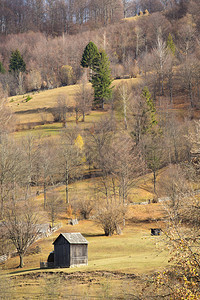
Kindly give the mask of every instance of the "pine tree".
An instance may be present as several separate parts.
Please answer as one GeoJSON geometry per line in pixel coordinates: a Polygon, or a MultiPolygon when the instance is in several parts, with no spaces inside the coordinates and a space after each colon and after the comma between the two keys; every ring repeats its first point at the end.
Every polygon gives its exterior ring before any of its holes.
{"type": "Polygon", "coordinates": [[[172,34],[171,36],[170,32],[167,40],[167,47],[171,52],[174,56],[175,55],[176,49],[175,45],[173,41],[172,34]]]}
{"type": "Polygon", "coordinates": [[[111,76],[110,65],[108,58],[104,50],[103,49],[100,53],[100,58],[94,70],[95,70],[95,74],[92,78],[92,85],[94,89],[94,100],[95,104],[99,104],[103,110],[105,101],[111,98],[112,94],[112,89],[110,86],[112,82],[111,76]]]}
{"type": "Polygon", "coordinates": [[[6,72],[4,67],[3,66],[2,62],[0,62],[0,73],[5,74],[5,72],[6,72]]]}
{"type": "Polygon", "coordinates": [[[10,60],[9,68],[9,72],[13,72],[18,74],[18,73],[22,72],[22,73],[26,71],[26,65],[21,55],[19,50],[16,50],[12,52],[10,60]]]}
{"type": "Polygon", "coordinates": [[[92,71],[90,75],[90,81],[92,84],[94,91],[94,101],[95,105],[99,105],[103,108],[104,108],[104,104],[106,100],[110,98],[112,94],[112,89],[110,86],[112,82],[111,76],[110,65],[108,58],[105,52],[106,51],[103,51],[99,52],[97,46],[92,42],[90,42],[86,47],[83,53],[81,64],[82,67],[87,68],[89,67],[92,71]]]}
{"type": "Polygon", "coordinates": [[[81,66],[85,68],[89,68],[88,67],[93,70],[95,66],[99,59],[100,54],[99,53],[97,46],[92,42],[89,42],[87,46],[85,48],[83,53],[81,62],[81,66]]]}

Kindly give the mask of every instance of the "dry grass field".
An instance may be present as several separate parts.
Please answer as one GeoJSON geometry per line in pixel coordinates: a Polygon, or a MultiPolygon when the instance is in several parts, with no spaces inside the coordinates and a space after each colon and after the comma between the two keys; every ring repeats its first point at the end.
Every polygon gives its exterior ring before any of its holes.
{"type": "MultiPolygon", "coordinates": [[[[162,269],[168,265],[168,254],[165,249],[165,236],[151,237],[150,228],[163,228],[164,224],[161,220],[164,216],[164,211],[161,203],[144,205],[138,204],[153,199],[153,177],[151,173],[137,179],[129,194],[129,204],[126,215],[126,225],[121,234],[106,238],[102,229],[95,222],[93,218],[89,220],[80,220],[78,225],[72,226],[68,224],[68,216],[65,209],[58,217],[56,222],[61,224],[61,228],[48,237],[40,239],[32,245],[30,249],[40,248],[39,253],[26,255],[24,259],[25,266],[21,269],[17,268],[19,261],[19,257],[13,257],[0,266],[0,299],[60,299],[64,298],[79,299],[134,299],[134,295],[139,294],[144,286],[142,278],[162,269]],[[58,269],[40,270],[40,261],[46,261],[49,254],[53,249],[52,243],[61,232],[81,232],[89,242],[89,259],[88,266],[66,269],[58,269]]],[[[63,125],[59,123],[36,125],[42,121],[52,121],[52,115],[47,111],[56,105],[59,95],[65,95],[69,105],[74,106],[74,97],[79,87],[77,85],[59,88],[29,95],[31,99],[26,103],[27,95],[9,98],[9,106],[17,117],[17,124],[25,124],[24,129],[14,133],[15,137],[20,137],[28,133],[53,138],[60,133],[63,125]],[[34,128],[29,128],[29,123],[35,123],[34,128]]],[[[69,184],[69,195],[72,202],[76,199],[94,199],[94,189],[99,183],[98,177],[79,181],[69,184]]],[[[92,111],[86,118],[85,122],[79,122],[79,128],[83,129],[90,126],[110,112],[92,111]]],[[[43,210],[43,195],[41,186],[39,195],[33,199],[41,217],[41,222],[46,223],[51,221],[43,210]]],[[[76,124],[75,119],[72,114],[67,120],[67,126],[73,128],[76,124]]],[[[64,201],[65,195],[65,186],[58,186],[56,190],[64,201]]],[[[127,79],[128,84],[137,84],[140,79],[127,79]]],[[[162,180],[165,170],[161,170],[158,177],[158,183],[162,180]]],[[[123,80],[116,80],[113,85],[118,85],[123,80]]]]}
{"type": "MultiPolygon", "coordinates": [[[[91,296],[95,299],[129,299],[141,292],[144,286],[143,277],[161,270],[168,265],[168,254],[165,248],[165,235],[152,237],[150,233],[150,228],[158,227],[163,228],[164,224],[159,220],[164,216],[163,205],[159,204],[137,205],[131,205],[128,207],[126,225],[121,235],[115,235],[111,237],[106,237],[102,229],[92,219],[88,220],[80,220],[78,225],[72,226],[68,224],[68,217],[65,211],[59,215],[57,222],[62,224],[61,228],[48,237],[39,240],[31,246],[32,250],[39,246],[40,252],[37,254],[31,254],[24,257],[24,261],[25,265],[23,269],[18,269],[19,257],[11,257],[5,264],[1,266],[1,277],[5,287],[0,291],[1,299],[36,299],[55,299],[53,297],[83,299],[90,299],[91,296]],[[46,261],[49,254],[53,249],[52,243],[61,232],[80,232],[85,236],[89,243],[88,254],[89,261],[88,266],[65,269],[57,269],[41,270],[39,267],[40,261],[46,261]],[[137,285],[137,291],[134,289],[137,285]],[[8,290],[10,298],[8,297],[8,290]]],[[[77,182],[70,185],[70,196],[73,198],[74,193],[78,197],[84,199],[95,184],[98,179],[94,178],[77,182]]],[[[44,222],[47,221],[47,216],[42,212],[43,200],[43,193],[35,198],[34,203],[38,207],[44,222]]],[[[133,188],[132,195],[143,195],[142,201],[153,195],[151,193],[137,187],[133,188]]],[[[145,187],[150,187],[152,183],[150,174],[145,178],[141,178],[139,183],[145,183],[145,187]]],[[[64,186],[61,186],[56,189],[64,199],[64,186]]],[[[135,203],[137,199],[133,198],[135,203]]]]}
{"type": "MultiPolygon", "coordinates": [[[[68,216],[65,211],[61,212],[56,221],[62,225],[60,229],[48,237],[40,239],[31,246],[31,250],[39,247],[40,253],[25,255],[24,260],[25,265],[23,269],[18,269],[19,257],[11,257],[5,264],[1,265],[0,277],[4,283],[0,295],[0,299],[55,299],[53,297],[83,299],[91,299],[89,298],[99,299],[128,299],[141,292],[144,286],[143,277],[161,270],[168,265],[168,254],[165,248],[165,235],[152,237],[150,233],[150,228],[158,227],[163,228],[164,224],[159,220],[164,216],[163,205],[159,204],[137,205],[129,205],[126,217],[126,225],[121,235],[115,235],[111,237],[106,237],[102,229],[96,224],[94,220],[80,220],[78,225],[72,226],[68,224],[68,216]],[[41,261],[46,261],[49,254],[53,249],[52,243],[61,232],[80,232],[85,236],[89,243],[88,254],[89,261],[87,266],[65,269],[66,268],[58,269],[40,270],[39,266],[41,261]],[[137,285],[137,291],[134,289],[137,285]]],[[[74,193],[79,198],[84,199],[95,184],[98,178],[79,181],[70,185],[70,195],[73,200],[74,193]]],[[[146,200],[154,195],[139,187],[132,189],[132,195],[138,194],[133,200],[133,202],[140,202],[146,200]],[[143,196],[139,200],[139,195],[143,196]]],[[[42,193],[34,199],[34,202],[40,212],[42,222],[47,222],[47,215],[43,213],[43,195],[42,193]]],[[[140,179],[139,184],[145,184],[146,189],[151,189],[152,181],[150,174],[140,179]]],[[[61,186],[56,189],[64,199],[64,186],[61,186]]]]}
{"type": "MultiPolygon", "coordinates": [[[[17,125],[24,124],[23,129],[30,129],[29,123],[30,124],[36,123],[34,127],[37,126],[37,123],[48,122],[53,122],[53,117],[49,110],[53,108],[57,105],[57,100],[59,96],[63,96],[66,98],[66,102],[69,107],[73,107],[75,102],[74,103],[75,94],[79,91],[80,85],[76,84],[77,85],[72,85],[58,88],[54,89],[31,93],[24,95],[15,96],[8,98],[8,104],[12,111],[16,117],[16,121],[17,125]]],[[[91,123],[98,120],[106,112],[92,111],[86,118],[86,122],[81,126],[86,126],[91,123]]],[[[140,82],[140,78],[132,78],[130,79],[122,79],[113,81],[113,86],[117,86],[121,83],[125,81],[129,85],[136,84],[140,82]]],[[[51,125],[39,126],[35,128],[41,131],[50,128],[56,128],[58,124],[49,124],[51,125]]],[[[75,117],[69,116],[66,124],[70,124],[71,122],[75,123],[75,117]]],[[[92,84],[88,83],[88,87],[92,84]]]]}
{"type": "Polygon", "coordinates": [[[47,238],[37,241],[32,247],[40,246],[41,253],[25,256],[25,265],[23,269],[16,269],[19,262],[17,257],[9,259],[4,266],[2,272],[8,274],[2,277],[3,287],[0,292],[1,299],[55,299],[56,296],[60,299],[91,299],[132,299],[135,295],[139,295],[144,286],[143,277],[155,272],[161,270],[168,265],[168,255],[164,248],[164,236],[152,237],[150,234],[150,227],[162,227],[162,223],[158,222],[142,222],[147,217],[155,217],[155,214],[160,215],[160,205],[152,204],[147,207],[141,206],[135,206],[129,210],[129,219],[126,226],[123,231],[122,235],[115,235],[111,237],[105,237],[101,229],[91,220],[81,220],[77,226],[67,225],[67,219],[62,219],[62,228],[47,238]],[[53,250],[53,242],[60,232],[80,232],[85,236],[89,243],[89,249],[88,253],[89,261],[88,266],[66,269],[59,269],[39,270],[39,263],[47,259],[49,252],[53,250]],[[135,223],[135,218],[140,221],[135,223]]]}

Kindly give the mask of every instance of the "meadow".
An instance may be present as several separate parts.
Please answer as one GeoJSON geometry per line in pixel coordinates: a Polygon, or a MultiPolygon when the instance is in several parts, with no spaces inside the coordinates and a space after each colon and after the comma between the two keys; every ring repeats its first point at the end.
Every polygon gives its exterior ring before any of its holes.
{"type": "MultiPolygon", "coordinates": [[[[61,228],[48,237],[40,239],[31,246],[30,250],[38,248],[40,253],[29,254],[24,257],[25,266],[18,270],[19,257],[12,257],[1,266],[1,277],[2,281],[0,295],[1,299],[38,299],[68,298],[83,299],[91,298],[98,299],[129,299],[142,292],[144,286],[143,277],[159,271],[168,266],[168,253],[165,247],[165,235],[154,237],[150,235],[150,229],[155,227],[164,228],[163,218],[165,214],[161,203],[153,203],[146,205],[140,205],[141,202],[147,202],[153,199],[153,177],[150,173],[137,178],[129,194],[129,204],[126,215],[126,226],[122,230],[122,234],[106,237],[103,231],[92,218],[88,220],[80,220],[78,225],[73,226],[68,225],[69,215],[64,211],[56,218],[56,223],[61,224],[61,228]],[[49,254],[53,249],[52,243],[61,232],[81,232],[89,242],[88,266],[65,269],[54,269],[40,270],[40,261],[46,261],[49,254]]],[[[53,123],[52,114],[47,112],[56,105],[59,95],[65,95],[69,105],[74,105],[74,98],[79,86],[75,85],[44,91],[37,93],[9,98],[9,106],[16,116],[16,125],[23,125],[22,129],[12,133],[15,137],[22,137],[28,134],[54,139],[55,136],[59,136],[63,125],[59,123],[53,123]],[[43,121],[51,124],[37,125],[43,121]]],[[[93,191],[99,180],[98,177],[73,182],[69,186],[70,199],[86,199],[92,196],[93,191]]],[[[87,115],[85,122],[79,122],[79,129],[83,130],[107,115],[109,111],[100,111],[96,110],[87,115]]],[[[34,197],[33,201],[40,211],[41,219],[45,223],[50,221],[47,215],[43,210],[43,198],[42,187],[36,187],[41,192],[39,196],[34,197]]],[[[67,127],[72,128],[77,125],[72,114],[67,120],[67,127]]],[[[65,187],[61,185],[55,188],[64,200],[65,187]]],[[[158,181],[162,181],[162,176],[165,176],[165,168],[159,172],[158,181]]],[[[128,84],[137,84],[139,79],[127,79],[128,84]]],[[[117,80],[112,84],[117,85],[122,81],[117,80]]]]}
{"type": "Polygon", "coordinates": [[[130,299],[142,292],[144,286],[143,277],[162,270],[168,265],[168,254],[165,249],[165,239],[163,235],[155,237],[150,235],[150,227],[162,227],[162,222],[153,221],[149,222],[145,222],[146,217],[155,217],[155,211],[158,215],[162,215],[160,204],[151,204],[149,205],[139,205],[130,208],[126,227],[123,230],[122,235],[115,235],[111,237],[105,237],[102,230],[91,220],[81,220],[78,225],[72,226],[67,224],[67,219],[62,217],[59,221],[62,221],[62,227],[50,236],[44,239],[38,241],[32,245],[33,249],[38,246],[41,252],[37,254],[27,255],[24,259],[25,265],[23,269],[16,269],[18,265],[19,261],[18,257],[14,257],[8,260],[4,265],[1,272],[1,277],[4,282],[4,288],[1,289],[1,295],[2,299],[53,299],[54,297],[78,299],[130,299]],[[89,243],[88,254],[89,261],[87,266],[65,269],[67,268],[42,270],[38,268],[40,261],[46,261],[49,254],[53,249],[52,243],[61,232],[80,232],[85,236],[89,243]],[[10,298],[8,297],[8,290],[10,298]]]}

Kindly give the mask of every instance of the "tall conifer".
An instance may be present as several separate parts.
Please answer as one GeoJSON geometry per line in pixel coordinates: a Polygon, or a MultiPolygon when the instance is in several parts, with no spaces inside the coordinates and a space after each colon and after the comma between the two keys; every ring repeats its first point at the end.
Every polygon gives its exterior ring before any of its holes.
{"type": "Polygon", "coordinates": [[[104,104],[106,100],[110,99],[112,95],[112,89],[110,86],[112,82],[111,76],[110,65],[108,58],[105,51],[103,49],[100,53],[100,58],[97,65],[95,69],[95,73],[92,79],[92,85],[94,89],[94,102],[99,105],[103,108],[104,108],[104,104]]]}
{"type": "Polygon", "coordinates": [[[19,73],[21,72],[25,72],[26,70],[26,64],[23,59],[21,55],[19,50],[16,50],[12,52],[10,60],[9,68],[9,72],[19,73]]]}
{"type": "Polygon", "coordinates": [[[97,47],[93,42],[89,42],[87,46],[85,48],[82,56],[81,65],[82,67],[87,68],[94,69],[95,65],[99,59],[99,52],[97,47]]]}
{"type": "Polygon", "coordinates": [[[99,52],[97,46],[92,42],[90,42],[86,47],[83,53],[81,64],[82,67],[87,68],[89,67],[91,69],[90,80],[94,89],[94,100],[95,106],[99,106],[104,109],[104,104],[106,100],[107,100],[111,97],[112,93],[112,89],[110,86],[112,82],[111,76],[110,65],[108,58],[104,50],[103,50],[99,52]]]}

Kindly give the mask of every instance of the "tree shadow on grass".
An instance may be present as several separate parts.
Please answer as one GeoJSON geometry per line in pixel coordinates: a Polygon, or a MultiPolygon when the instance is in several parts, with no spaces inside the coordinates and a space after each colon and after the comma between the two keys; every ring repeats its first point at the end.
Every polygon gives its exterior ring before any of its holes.
{"type": "Polygon", "coordinates": [[[33,269],[18,269],[15,271],[8,273],[11,275],[18,274],[22,274],[28,272],[34,271],[38,271],[42,269],[38,268],[40,267],[33,269]]]}
{"type": "Polygon", "coordinates": [[[103,237],[104,236],[105,238],[105,234],[101,234],[89,233],[83,233],[83,236],[86,237],[103,237]]]}

